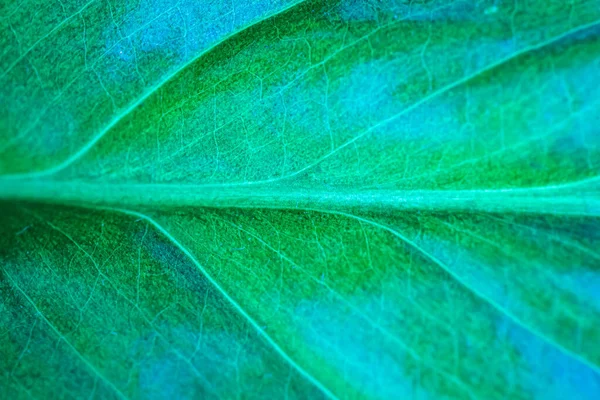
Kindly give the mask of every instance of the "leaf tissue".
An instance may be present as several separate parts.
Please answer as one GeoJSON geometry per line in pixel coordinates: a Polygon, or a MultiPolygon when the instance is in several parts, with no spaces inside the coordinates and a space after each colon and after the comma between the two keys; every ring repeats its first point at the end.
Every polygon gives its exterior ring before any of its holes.
{"type": "Polygon", "coordinates": [[[600,399],[600,9],[598,0],[254,0],[3,0],[0,9],[0,399],[600,399]]]}

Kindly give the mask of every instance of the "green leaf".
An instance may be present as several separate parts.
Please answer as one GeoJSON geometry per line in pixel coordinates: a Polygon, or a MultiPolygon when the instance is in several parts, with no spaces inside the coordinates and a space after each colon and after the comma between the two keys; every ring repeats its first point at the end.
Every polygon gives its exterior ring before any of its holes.
{"type": "Polygon", "coordinates": [[[234,398],[597,399],[600,394],[600,76],[600,8],[597,1],[350,1],[258,2],[182,1],[64,2],[2,3],[0,77],[0,200],[0,396],[6,398],[234,398]]]}

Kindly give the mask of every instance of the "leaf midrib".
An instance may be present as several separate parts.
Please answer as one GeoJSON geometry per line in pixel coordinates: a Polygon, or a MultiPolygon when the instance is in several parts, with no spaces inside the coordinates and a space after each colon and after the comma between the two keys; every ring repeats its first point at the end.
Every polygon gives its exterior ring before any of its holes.
{"type": "Polygon", "coordinates": [[[415,210],[436,211],[524,212],[528,213],[595,216],[600,216],[600,178],[594,177],[565,184],[525,188],[454,190],[409,190],[394,189],[366,190],[329,186],[318,188],[312,183],[302,185],[260,184],[185,185],[177,184],[124,184],[94,183],[78,181],[30,180],[0,179],[0,200],[38,202],[44,203],[120,207],[167,208],[182,207],[247,208],[295,209],[311,207],[342,211],[355,209],[381,211],[415,210]]]}

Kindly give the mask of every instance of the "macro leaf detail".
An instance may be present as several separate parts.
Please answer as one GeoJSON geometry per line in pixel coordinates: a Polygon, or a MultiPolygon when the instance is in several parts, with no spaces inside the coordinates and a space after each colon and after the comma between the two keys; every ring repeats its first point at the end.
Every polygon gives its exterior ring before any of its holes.
{"type": "Polygon", "coordinates": [[[596,1],[354,1],[264,0],[249,2],[168,0],[24,2],[1,3],[0,114],[0,395],[4,398],[150,398],[531,399],[598,398],[600,394],[600,132],[600,8],[596,1]]]}

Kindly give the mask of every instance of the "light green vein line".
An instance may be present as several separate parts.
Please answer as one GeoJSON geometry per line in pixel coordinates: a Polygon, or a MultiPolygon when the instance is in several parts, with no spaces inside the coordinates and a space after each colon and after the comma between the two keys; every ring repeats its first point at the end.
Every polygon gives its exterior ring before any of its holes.
{"type": "MultiPolygon", "coordinates": [[[[550,240],[554,241],[566,247],[570,247],[581,252],[586,254],[588,256],[598,260],[600,263],[600,253],[595,252],[589,248],[578,243],[568,238],[561,237],[560,235],[550,234],[550,240]]],[[[504,225],[508,227],[513,227],[526,230],[534,234],[538,231],[534,228],[530,226],[520,223],[513,221],[500,218],[494,215],[488,215],[487,217],[491,220],[504,225]]]]}
{"type": "Polygon", "coordinates": [[[25,393],[28,397],[28,398],[32,399],[37,400],[37,397],[36,397],[22,384],[18,378],[13,375],[11,375],[11,377],[16,384],[18,388],[19,389],[25,393]]]}
{"type": "MultiPolygon", "coordinates": [[[[342,302],[361,318],[389,339],[400,346],[405,352],[417,362],[422,364],[433,371],[456,385],[467,394],[469,398],[476,399],[477,397],[470,388],[461,378],[433,365],[422,357],[413,347],[409,345],[396,334],[390,331],[372,319],[355,305],[327,284],[316,278],[301,266],[296,263],[283,252],[273,247],[259,236],[227,220],[216,217],[221,221],[253,237],[271,251],[296,268],[315,283],[325,288],[338,299],[342,302]]],[[[438,320],[438,324],[442,323],[438,320]]]]}
{"type": "Polygon", "coordinates": [[[0,21],[4,22],[5,21],[9,20],[16,12],[18,12],[21,7],[25,2],[26,1],[22,1],[19,3],[9,12],[4,17],[0,17],[0,21]]]}
{"type": "Polygon", "coordinates": [[[369,219],[348,213],[343,212],[314,209],[307,209],[307,211],[338,215],[364,222],[378,228],[389,232],[403,241],[418,251],[451,276],[451,277],[465,288],[503,314],[516,324],[569,357],[581,363],[600,375],[600,367],[593,363],[593,362],[565,347],[536,329],[523,322],[511,312],[484,294],[470,285],[461,277],[444,264],[442,261],[422,248],[417,244],[396,230],[388,226],[369,219]]]}
{"type": "Polygon", "coordinates": [[[319,381],[307,371],[294,361],[258,324],[219,284],[206,270],[197,260],[186,247],[181,244],[175,237],[157,222],[147,215],[134,211],[116,208],[103,208],[107,210],[119,212],[128,215],[143,219],[151,224],[187,256],[207,279],[219,292],[256,330],[272,347],[281,357],[330,399],[338,399],[335,395],[319,381]]]}
{"type": "Polygon", "coordinates": [[[253,186],[201,185],[142,184],[103,184],[41,180],[4,180],[0,178],[0,199],[83,205],[110,206],[127,208],[137,206],[175,206],[247,208],[295,209],[301,207],[319,207],[329,209],[368,209],[403,210],[415,209],[426,210],[457,210],[497,212],[521,212],[547,214],[598,216],[600,212],[600,186],[586,184],[575,190],[571,187],[554,191],[541,189],[449,190],[345,190],[310,188],[288,188],[266,185],[262,187],[253,186]]]}
{"type": "Polygon", "coordinates": [[[46,317],[36,305],[34,302],[15,281],[5,268],[0,267],[4,272],[14,288],[18,290],[23,297],[28,301],[35,310],[60,339],[64,341],[89,369],[99,377],[110,387],[115,391],[119,398],[123,399],[127,399],[127,397],[91,363],[69,342],[66,338],[46,317]]]}
{"type": "MultiPolygon", "coordinates": [[[[110,277],[103,272],[92,255],[87,252],[72,236],[57,226],[33,212],[25,209],[22,210],[37,219],[41,222],[46,224],[51,228],[65,237],[71,242],[91,261],[99,275],[103,278],[106,279],[115,292],[137,310],[149,326],[153,328],[158,337],[167,344],[170,350],[189,367],[198,378],[203,381],[204,385],[216,394],[215,389],[211,382],[202,374],[198,370],[189,359],[184,356],[181,352],[172,345],[147,317],[144,311],[138,305],[139,299],[135,302],[119,289],[117,284],[114,283],[110,277]]],[[[146,227],[146,231],[145,236],[147,232],[147,224],[146,227]]],[[[139,281],[138,283],[138,291],[139,289],[139,281]]]]}
{"type": "Polygon", "coordinates": [[[44,170],[24,173],[5,175],[1,177],[9,179],[31,177],[40,177],[54,174],[64,169],[79,159],[89,151],[114,127],[122,120],[130,114],[142,104],[148,98],[190,65],[219,46],[233,37],[251,28],[256,25],[283,13],[303,3],[308,0],[300,0],[290,4],[287,6],[251,23],[240,29],[224,37],[170,73],[162,80],[153,86],[127,108],[120,113],[103,129],[81,148],[75,153],[59,164],[53,167],[44,170]]]}
{"type": "Polygon", "coordinates": [[[296,176],[314,167],[355,142],[374,131],[413,111],[423,105],[441,96],[450,91],[468,83],[480,76],[497,68],[517,58],[533,51],[539,50],[569,36],[593,27],[600,24],[600,19],[592,22],[582,25],[552,37],[535,45],[527,46],[520,50],[515,52],[492,63],[477,71],[439,89],[417,101],[408,107],[397,113],[377,123],[318,159],[312,163],[292,173],[272,179],[256,182],[259,183],[276,182],[296,176]]]}
{"type": "Polygon", "coordinates": [[[13,62],[4,72],[0,77],[2,79],[21,61],[34,49],[43,41],[57,31],[71,20],[79,15],[92,4],[97,0],[91,0],[82,7],[76,12],[70,16],[66,18],[58,24],[52,29],[41,37],[35,42],[13,62]]]}
{"type": "MultiPolygon", "coordinates": [[[[480,76],[497,68],[517,58],[533,51],[537,51],[567,37],[596,26],[600,25],[600,20],[596,20],[576,27],[539,43],[525,47],[482,68],[458,80],[439,89],[417,101],[405,109],[377,123],[308,165],[289,174],[273,178],[249,182],[236,182],[227,185],[232,186],[262,184],[282,181],[299,175],[313,168],[322,162],[376,130],[411,112],[429,102],[456,88],[468,83],[480,76]]],[[[45,170],[19,174],[5,175],[1,177],[7,179],[41,177],[54,174],[66,168],[85,154],[107,133],[122,119],[132,112],[152,94],[189,65],[225,41],[245,30],[259,23],[284,12],[307,0],[300,0],[279,11],[256,22],[224,38],[182,66],[150,90],[118,116],[104,129],[89,142],[77,152],[63,162],[56,166],[45,170]]],[[[593,177],[588,180],[595,180],[600,177],[593,177]]]]}

